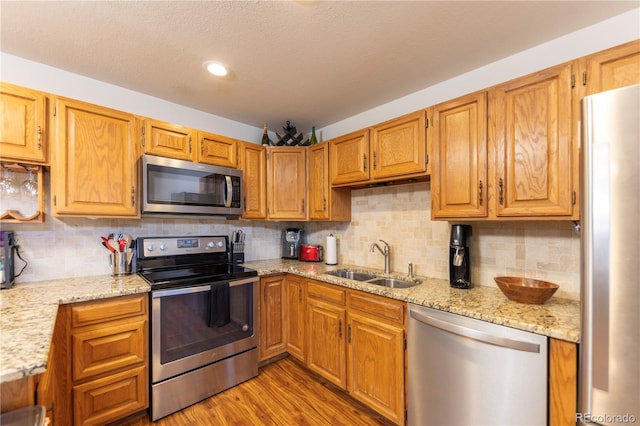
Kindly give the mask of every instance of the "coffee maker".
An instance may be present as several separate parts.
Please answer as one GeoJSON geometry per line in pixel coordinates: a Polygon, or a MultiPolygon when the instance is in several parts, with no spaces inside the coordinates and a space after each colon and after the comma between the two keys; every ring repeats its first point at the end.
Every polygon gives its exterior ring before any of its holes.
{"type": "Polygon", "coordinates": [[[471,283],[471,267],[469,246],[471,235],[471,225],[454,224],[451,228],[450,245],[449,270],[450,274],[450,286],[455,288],[468,289],[474,287],[471,283]]]}
{"type": "Polygon", "coordinates": [[[282,232],[282,258],[298,259],[300,251],[300,246],[303,242],[303,233],[304,231],[298,228],[288,228],[282,232]]]}

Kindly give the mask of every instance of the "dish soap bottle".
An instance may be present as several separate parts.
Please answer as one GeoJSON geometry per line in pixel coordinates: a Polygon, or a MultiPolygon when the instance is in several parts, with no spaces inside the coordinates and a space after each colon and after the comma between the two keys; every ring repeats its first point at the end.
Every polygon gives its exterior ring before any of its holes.
{"type": "Polygon", "coordinates": [[[314,145],[318,143],[315,131],[315,126],[312,126],[312,134],[310,140],[309,145],[314,145]]]}

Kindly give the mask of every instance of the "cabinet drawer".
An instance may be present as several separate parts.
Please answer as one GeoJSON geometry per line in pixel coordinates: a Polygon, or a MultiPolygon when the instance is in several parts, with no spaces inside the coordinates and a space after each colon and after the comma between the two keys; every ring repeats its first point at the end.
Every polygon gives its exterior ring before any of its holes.
{"type": "Polygon", "coordinates": [[[73,387],[74,421],[74,425],[103,425],[147,408],[148,404],[146,389],[148,385],[147,380],[146,368],[142,366],[73,387]]]}
{"type": "Polygon", "coordinates": [[[93,327],[84,331],[80,330],[72,334],[73,356],[73,380],[76,381],[99,375],[111,371],[145,362],[146,356],[145,344],[146,340],[146,320],[142,318],[135,321],[130,321],[115,323],[98,328],[93,327]]]}
{"type": "Polygon", "coordinates": [[[146,314],[146,295],[133,295],[135,296],[119,297],[97,302],[90,302],[73,305],[71,309],[71,327],[79,327],[133,316],[146,314]]]}
{"type": "Polygon", "coordinates": [[[337,304],[341,305],[345,305],[346,299],[346,294],[345,290],[334,286],[322,284],[314,281],[308,281],[307,288],[307,297],[328,301],[337,304]]]}
{"type": "Polygon", "coordinates": [[[354,291],[349,291],[349,309],[358,311],[371,317],[383,319],[400,325],[404,324],[405,314],[405,303],[381,296],[354,291]]]}

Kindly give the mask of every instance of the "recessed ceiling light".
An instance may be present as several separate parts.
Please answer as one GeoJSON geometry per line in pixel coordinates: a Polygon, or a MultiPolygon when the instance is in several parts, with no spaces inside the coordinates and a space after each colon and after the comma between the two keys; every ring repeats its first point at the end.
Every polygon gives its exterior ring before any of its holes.
{"type": "Polygon", "coordinates": [[[208,61],[203,64],[205,68],[206,68],[208,72],[216,76],[222,77],[227,75],[228,71],[226,67],[219,63],[214,61],[208,61]]]}

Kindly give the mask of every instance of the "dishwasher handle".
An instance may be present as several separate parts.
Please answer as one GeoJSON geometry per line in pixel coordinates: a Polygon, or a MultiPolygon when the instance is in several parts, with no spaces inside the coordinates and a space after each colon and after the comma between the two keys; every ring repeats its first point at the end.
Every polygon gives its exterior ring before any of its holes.
{"type": "Polygon", "coordinates": [[[465,337],[485,343],[493,345],[527,352],[540,353],[540,345],[536,343],[527,342],[504,337],[497,336],[477,330],[437,319],[410,309],[409,315],[416,320],[447,332],[465,337]]]}

